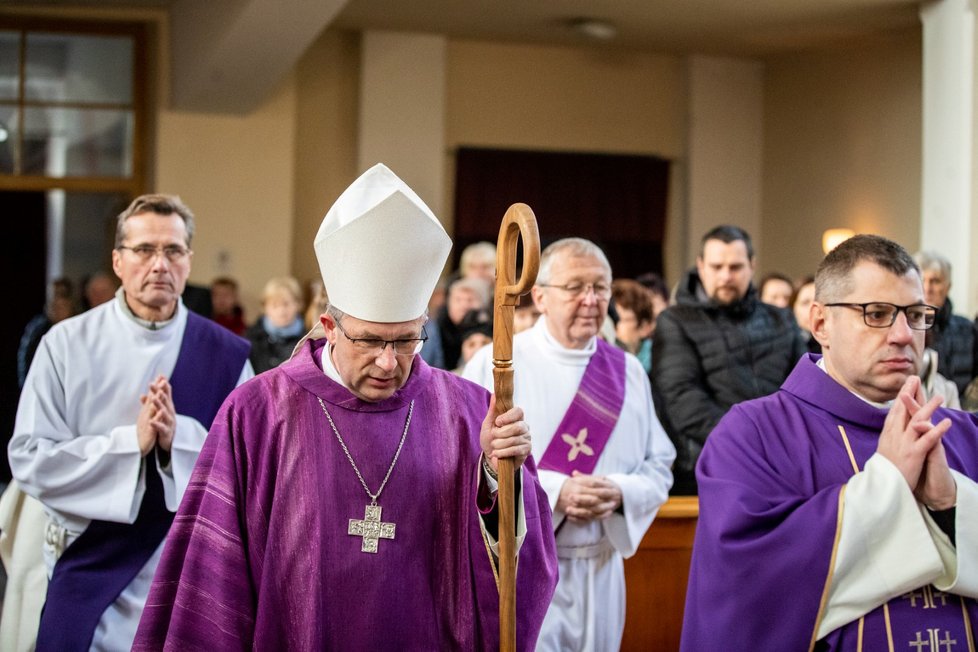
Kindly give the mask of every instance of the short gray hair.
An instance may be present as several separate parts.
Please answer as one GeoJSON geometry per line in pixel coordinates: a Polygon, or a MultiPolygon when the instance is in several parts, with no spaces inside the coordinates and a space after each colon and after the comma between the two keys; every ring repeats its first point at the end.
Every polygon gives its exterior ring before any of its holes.
{"type": "Polygon", "coordinates": [[[464,276],[470,267],[477,260],[484,260],[491,263],[495,266],[496,256],[496,246],[487,241],[481,241],[469,245],[463,249],[460,259],[459,268],[462,275],[464,276]]]}
{"type": "MultiPolygon", "coordinates": [[[[341,321],[347,314],[331,303],[326,303],[325,314],[331,317],[335,323],[339,324],[341,321]]],[[[415,319],[423,319],[422,326],[423,326],[427,323],[429,318],[427,309],[425,309],[424,313],[415,319]]]]}
{"type": "Polygon", "coordinates": [[[187,235],[185,244],[190,247],[195,228],[193,212],[180,200],[179,196],[162,194],[148,194],[137,197],[117,218],[117,225],[115,237],[115,247],[117,248],[123,245],[126,235],[125,223],[128,218],[145,213],[154,213],[158,215],[167,216],[174,214],[178,215],[184,222],[187,235]]]}
{"type": "Polygon", "coordinates": [[[536,282],[537,285],[548,284],[551,280],[551,267],[556,256],[563,254],[569,257],[578,257],[591,256],[598,259],[605,268],[610,279],[612,275],[611,267],[605,254],[600,247],[591,241],[583,238],[572,237],[558,240],[552,243],[543,250],[536,282]]]}
{"type": "Polygon", "coordinates": [[[928,270],[938,271],[946,281],[950,281],[952,268],[949,259],[939,253],[932,251],[920,251],[913,255],[915,261],[922,272],[928,270]]]}

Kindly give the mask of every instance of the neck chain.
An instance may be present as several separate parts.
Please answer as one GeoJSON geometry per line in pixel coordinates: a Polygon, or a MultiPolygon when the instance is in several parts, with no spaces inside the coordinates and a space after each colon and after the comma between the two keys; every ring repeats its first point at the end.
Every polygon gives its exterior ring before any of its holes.
{"type": "Polygon", "coordinates": [[[377,502],[389,479],[404,444],[413,413],[414,401],[411,401],[402,435],[393,459],[381,484],[376,493],[371,493],[361,473],[353,459],[322,399],[317,397],[327,419],[347,458],[371,501],[366,507],[363,519],[348,519],[348,535],[361,537],[361,552],[377,554],[379,539],[394,539],[396,525],[392,522],[383,522],[381,518],[382,509],[377,502]]]}
{"type": "Polygon", "coordinates": [[[366,493],[371,499],[371,505],[376,505],[380,495],[384,489],[395,466],[402,448],[404,444],[413,413],[414,401],[412,400],[410,404],[403,432],[398,446],[393,459],[381,484],[376,493],[372,493],[369,489],[361,473],[353,459],[322,399],[317,397],[327,419],[335,435],[366,493]]]}

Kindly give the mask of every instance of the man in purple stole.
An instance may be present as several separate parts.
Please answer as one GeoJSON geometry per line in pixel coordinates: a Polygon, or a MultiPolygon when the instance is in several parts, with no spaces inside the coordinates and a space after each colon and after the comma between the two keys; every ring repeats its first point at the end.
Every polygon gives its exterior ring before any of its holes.
{"type": "Polygon", "coordinates": [[[418,354],[425,338],[426,306],[452,243],[424,202],[385,166],[376,165],[354,182],[327,213],[315,245],[330,303],[320,322],[326,337],[302,343],[291,360],[233,392],[216,419],[169,538],[134,645],[135,650],[493,650],[498,648],[496,462],[510,456],[521,466],[518,510],[517,648],[532,650],[557,577],[549,508],[530,459],[530,434],[518,407],[495,418],[489,394],[480,387],[427,365],[418,354]]]}
{"type": "Polygon", "coordinates": [[[50,578],[36,643],[37,650],[129,650],[169,526],[211,422],[224,399],[236,385],[253,376],[246,341],[188,311],[179,298],[190,270],[194,216],[177,198],[162,194],[138,197],[118,218],[112,267],[123,283],[115,299],[56,325],[45,336],[29,372],[9,449],[11,468],[22,489],[42,502],[47,518],[43,552],[50,578]]]}
{"type": "MultiPolygon", "coordinates": [[[[543,252],[533,298],[542,315],[534,327],[514,336],[514,400],[523,407],[534,436],[533,452],[553,515],[560,574],[558,587],[543,624],[537,650],[618,650],[624,630],[625,594],[623,559],[634,554],[661,504],[667,499],[675,450],[656,418],[647,376],[639,360],[597,337],[611,298],[611,268],[603,252],[592,241],[570,237],[551,244],[543,252]]],[[[466,366],[463,376],[489,387],[492,383],[491,348],[480,350],[466,366]]]]}
{"type": "Polygon", "coordinates": [[[937,309],[924,303],[920,272],[904,248],[879,236],[859,235],[828,253],[817,271],[811,331],[823,348],[823,357],[806,353],[777,393],[735,406],[711,433],[698,465],[700,515],[695,539],[682,638],[683,652],[723,650],[906,650],[940,652],[974,650],[978,613],[978,483],[978,419],[973,415],[940,407],[941,396],[925,402],[918,373],[926,330],[933,325],[937,309]]]}

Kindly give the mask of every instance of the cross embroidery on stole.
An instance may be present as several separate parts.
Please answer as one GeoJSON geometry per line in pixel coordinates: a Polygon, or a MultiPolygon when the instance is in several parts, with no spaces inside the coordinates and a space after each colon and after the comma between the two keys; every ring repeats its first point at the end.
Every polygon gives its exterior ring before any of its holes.
{"type": "Polygon", "coordinates": [[[570,449],[567,456],[567,461],[573,461],[582,453],[588,456],[593,456],[593,450],[588,444],[584,443],[588,435],[587,428],[582,428],[576,437],[566,433],[561,435],[563,441],[569,445],[570,449]]]}

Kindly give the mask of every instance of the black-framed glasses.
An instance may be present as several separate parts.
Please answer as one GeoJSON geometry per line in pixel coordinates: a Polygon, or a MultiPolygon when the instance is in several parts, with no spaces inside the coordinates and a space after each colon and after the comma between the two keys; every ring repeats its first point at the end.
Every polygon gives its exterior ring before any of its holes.
{"type": "Polygon", "coordinates": [[[915,304],[903,306],[884,302],[869,302],[867,303],[828,303],[823,305],[830,307],[847,307],[862,310],[865,325],[875,328],[888,328],[894,324],[898,313],[903,312],[911,329],[920,330],[928,330],[934,325],[938,308],[927,304],[915,304]]]}
{"type": "Polygon", "coordinates": [[[423,326],[421,338],[414,338],[387,340],[376,338],[355,338],[348,335],[339,322],[336,322],[336,326],[347,339],[351,341],[354,348],[366,354],[379,357],[389,344],[396,355],[409,356],[419,353],[428,337],[423,326]]]}
{"type": "Polygon", "coordinates": [[[141,262],[149,262],[162,254],[169,262],[174,263],[184,260],[191,252],[191,250],[180,245],[168,245],[160,247],[146,244],[142,244],[134,247],[120,245],[115,248],[118,250],[129,250],[141,262]]]}
{"type": "Polygon", "coordinates": [[[562,285],[540,283],[536,284],[541,287],[560,289],[571,298],[575,299],[585,295],[589,291],[594,293],[595,297],[602,300],[610,299],[612,291],[611,286],[603,282],[591,283],[585,283],[573,282],[568,284],[562,285]]]}

